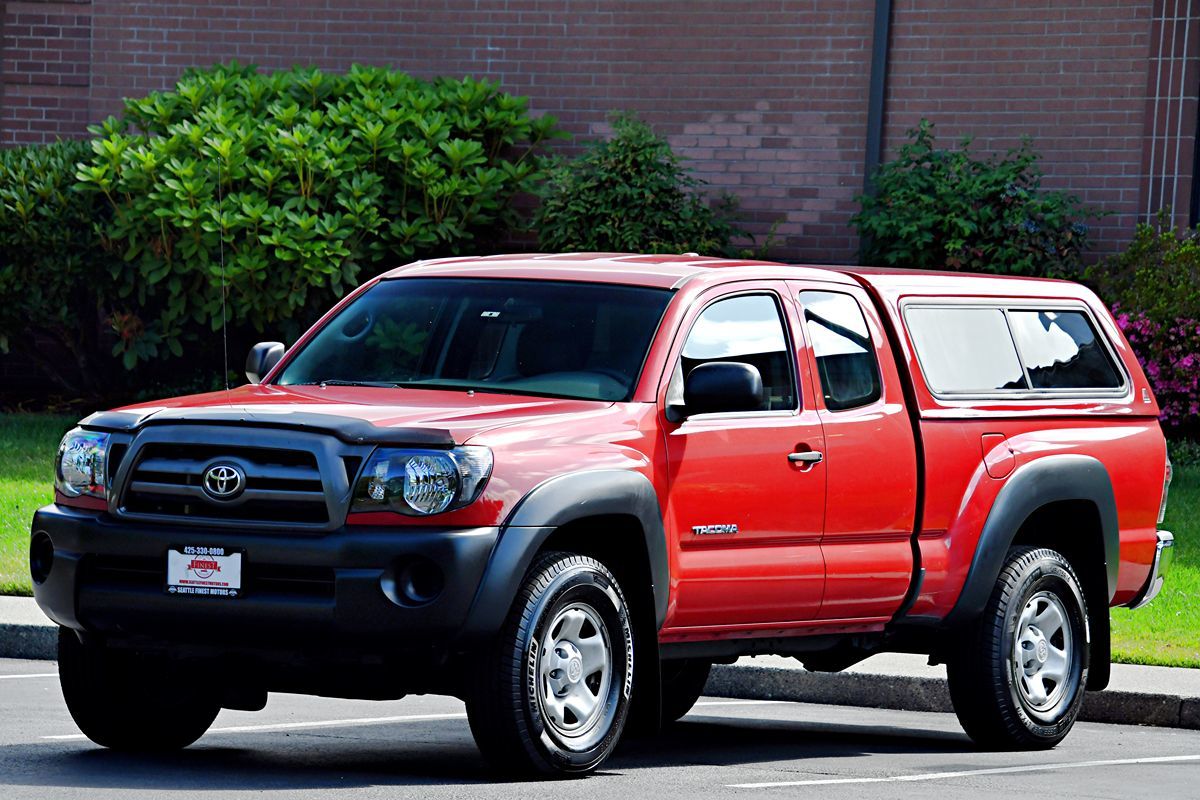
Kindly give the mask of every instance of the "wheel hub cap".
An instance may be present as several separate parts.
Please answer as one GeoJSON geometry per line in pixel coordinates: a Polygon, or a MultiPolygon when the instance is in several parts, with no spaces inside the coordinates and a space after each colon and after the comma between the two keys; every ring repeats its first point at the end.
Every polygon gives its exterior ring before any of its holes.
{"type": "Polygon", "coordinates": [[[607,702],[613,672],[611,647],[605,626],[595,609],[581,602],[560,610],[546,629],[537,662],[538,676],[538,700],[545,724],[573,749],[585,749],[592,746],[606,734],[609,726],[605,724],[614,711],[607,702]]]}
{"type": "Polygon", "coordinates": [[[1012,657],[1017,689],[1026,705],[1033,711],[1048,719],[1054,717],[1073,698],[1078,676],[1076,669],[1073,636],[1066,609],[1060,597],[1048,592],[1040,592],[1031,597],[1021,612],[1017,626],[1012,657]]]}

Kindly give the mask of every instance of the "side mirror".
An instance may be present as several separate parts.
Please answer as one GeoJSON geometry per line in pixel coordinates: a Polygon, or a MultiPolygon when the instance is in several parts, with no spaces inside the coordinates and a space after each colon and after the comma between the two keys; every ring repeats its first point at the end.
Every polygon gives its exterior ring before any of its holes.
{"type": "Polygon", "coordinates": [[[761,409],[763,405],[763,386],[761,376],[756,367],[738,362],[711,362],[695,367],[686,378],[684,389],[685,410],[688,415],[718,412],[752,411],[761,409]]]}
{"type": "Polygon", "coordinates": [[[253,346],[246,360],[245,371],[246,376],[251,384],[258,384],[281,359],[285,352],[285,344],[278,342],[261,342],[253,346]]]}

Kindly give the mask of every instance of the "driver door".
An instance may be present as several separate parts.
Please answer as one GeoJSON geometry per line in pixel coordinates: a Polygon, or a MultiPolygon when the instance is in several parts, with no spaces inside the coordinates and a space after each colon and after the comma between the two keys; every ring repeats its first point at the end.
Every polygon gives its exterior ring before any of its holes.
{"type": "Polygon", "coordinates": [[[694,414],[674,423],[664,419],[670,486],[666,517],[673,553],[672,574],[678,578],[673,609],[664,638],[696,631],[784,629],[818,616],[825,578],[820,544],[825,514],[825,466],[820,460],[824,445],[822,426],[814,408],[806,359],[796,357],[800,328],[781,285],[771,282],[753,282],[721,287],[702,299],[680,330],[686,331],[672,356],[670,376],[661,393],[661,408],[683,404],[683,387],[688,373],[698,365],[714,361],[732,361],[753,365],[763,377],[764,407],[755,410],[694,414]]]}

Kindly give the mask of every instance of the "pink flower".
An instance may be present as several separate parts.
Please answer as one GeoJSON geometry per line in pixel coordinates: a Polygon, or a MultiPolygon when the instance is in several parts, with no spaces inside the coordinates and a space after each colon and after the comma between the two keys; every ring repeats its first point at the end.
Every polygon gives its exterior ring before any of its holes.
{"type": "Polygon", "coordinates": [[[1160,405],[1162,422],[1171,434],[1195,435],[1200,431],[1200,321],[1180,318],[1165,327],[1141,313],[1131,314],[1113,305],[1114,317],[1142,366],[1160,405]]]}

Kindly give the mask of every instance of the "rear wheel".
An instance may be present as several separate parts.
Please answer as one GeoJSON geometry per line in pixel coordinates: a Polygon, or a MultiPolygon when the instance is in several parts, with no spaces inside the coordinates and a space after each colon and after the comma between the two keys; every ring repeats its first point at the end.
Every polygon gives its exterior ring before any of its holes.
{"type": "Polygon", "coordinates": [[[505,770],[549,774],[581,774],[596,769],[614,750],[627,717],[633,677],[633,637],[629,611],[617,580],[602,563],[590,557],[551,552],[538,560],[529,572],[502,631],[483,664],[467,701],[468,720],[479,748],[492,763],[505,770]]]}
{"type": "Polygon", "coordinates": [[[684,659],[663,662],[661,667],[662,681],[662,717],[664,724],[677,721],[689,712],[703,692],[711,669],[711,663],[705,660],[684,659]]]}
{"type": "Polygon", "coordinates": [[[105,649],[96,645],[82,643],[73,631],[60,627],[58,647],[60,683],[69,712],[81,731],[93,742],[111,749],[148,752],[176,750],[190,745],[208,729],[219,711],[218,702],[203,695],[203,686],[174,670],[168,661],[105,649]]]}
{"type": "Polygon", "coordinates": [[[1086,687],[1089,638],[1086,606],[1078,578],[1064,557],[1050,548],[1012,548],[983,615],[967,632],[965,644],[947,663],[949,686],[954,708],[966,732],[981,746],[998,749],[1043,749],[1055,746],[1068,734],[1078,715],[1086,687]]]}

